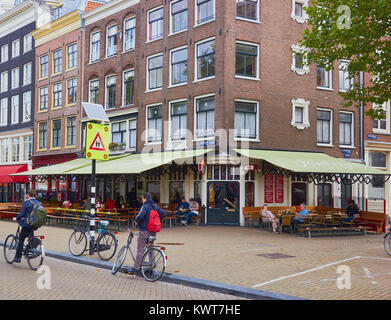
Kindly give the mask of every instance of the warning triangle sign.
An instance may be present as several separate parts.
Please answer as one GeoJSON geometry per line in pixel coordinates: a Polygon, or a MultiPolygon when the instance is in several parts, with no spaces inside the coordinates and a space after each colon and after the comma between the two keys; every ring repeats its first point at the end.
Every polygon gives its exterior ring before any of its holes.
{"type": "Polygon", "coordinates": [[[90,147],[89,148],[90,150],[101,151],[106,151],[106,149],[103,143],[103,141],[101,137],[99,132],[98,131],[90,147]]]}

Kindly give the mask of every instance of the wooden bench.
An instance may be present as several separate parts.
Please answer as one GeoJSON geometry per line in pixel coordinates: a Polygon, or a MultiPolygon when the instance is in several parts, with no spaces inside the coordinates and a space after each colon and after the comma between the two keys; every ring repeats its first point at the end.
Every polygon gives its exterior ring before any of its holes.
{"type": "Polygon", "coordinates": [[[18,215],[20,213],[18,212],[6,210],[0,210],[0,216],[2,220],[5,219],[11,219],[18,215]]]}
{"type": "Polygon", "coordinates": [[[311,238],[311,236],[318,235],[355,235],[362,234],[367,235],[368,227],[363,227],[359,226],[353,227],[329,227],[315,228],[308,226],[300,226],[296,228],[298,232],[303,234],[303,237],[308,236],[308,238],[311,238]]]}
{"type": "Polygon", "coordinates": [[[371,231],[373,231],[377,233],[385,233],[386,231],[386,214],[384,213],[375,212],[361,211],[360,216],[357,220],[356,224],[363,226],[369,227],[371,231]]]}

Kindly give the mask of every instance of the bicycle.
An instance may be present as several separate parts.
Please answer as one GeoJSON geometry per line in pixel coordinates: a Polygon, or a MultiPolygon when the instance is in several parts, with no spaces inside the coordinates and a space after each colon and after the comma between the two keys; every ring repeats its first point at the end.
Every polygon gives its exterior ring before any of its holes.
{"type": "Polygon", "coordinates": [[[391,256],[391,226],[388,230],[387,234],[384,237],[384,248],[387,254],[391,256]]]}
{"type": "MultiPolygon", "coordinates": [[[[118,242],[114,234],[108,231],[107,229],[109,222],[98,218],[94,218],[96,220],[100,220],[100,227],[98,230],[99,235],[94,241],[92,245],[94,252],[97,252],[100,259],[106,261],[110,260],[114,255],[117,249],[118,242]]],[[[69,239],[68,246],[71,253],[75,256],[80,256],[86,251],[88,243],[91,243],[92,238],[89,227],[89,222],[82,227],[74,226],[74,230],[69,239]]],[[[89,216],[83,216],[89,221],[93,218],[89,216]]]]}
{"type": "MultiPolygon", "coordinates": [[[[164,252],[166,248],[154,246],[153,243],[157,238],[154,236],[150,236],[147,243],[145,247],[141,265],[141,272],[145,280],[152,282],[159,280],[162,276],[166,267],[166,262],[167,258],[164,252]]],[[[128,228],[129,233],[130,233],[127,240],[127,244],[123,246],[119,252],[117,257],[112,267],[112,274],[115,275],[122,266],[125,260],[128,251],[129,251],[134,262],[136,260],[131,248],[131,244],[134,236],[133,232],[128,228]]]]}
{"type": "MultiPolygon", "coordinates": [[[[28,244],[24,245],[22,254],[26,259],[30,268],[35,271],[42,265],[45,254],[45,250],[41,240],[43,240],[45,236],[34,236],[33,231],[31,231],[27,238],[27,243],[28,244]]],[[[8,235],[5,241],[4,246],[4,255],[6,262],[10,264],[14,263],[19,241],[20,235],[20,225],[17,230],[16,235],[12,234],[8,235]]]]}

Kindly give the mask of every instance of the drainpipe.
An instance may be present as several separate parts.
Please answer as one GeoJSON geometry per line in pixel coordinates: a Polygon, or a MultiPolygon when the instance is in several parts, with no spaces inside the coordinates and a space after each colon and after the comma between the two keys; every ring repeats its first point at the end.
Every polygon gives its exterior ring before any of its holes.
{"type": "MultiPolygon", "coordinates": [[[[364,156],[364,110],[364,105],[362,101],[360,103],[359,113],[360,121],[360,158],[361,162],[365,165],[364,156]]],[[[362,183],[362,196],[360,208],[364,208],[364,201],[365,183],[362,183]]],[[[363,87],[364,77],[362,70],[360,73],[360,89],[364,88],[363,87]]]]}

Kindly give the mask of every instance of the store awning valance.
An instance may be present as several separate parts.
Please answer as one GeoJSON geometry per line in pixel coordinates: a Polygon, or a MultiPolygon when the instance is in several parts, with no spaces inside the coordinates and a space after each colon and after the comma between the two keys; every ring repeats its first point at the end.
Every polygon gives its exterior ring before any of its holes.
{"type": "Polygon", "coordinates": [[[25,171],[27,170],[27,164],[23,164],[21,165],[0,166],[0,183],[12,183],[16,182],[17,183],[25,183],[27,179],[26,175],[24,173],[19,175],[18,177],[11,177],[12,174],[25,171]]]}
{"type": "MultiPolygon", "coordinates": [[[[137,174],[175,161],[180,165],[184,162],[189,163],[193,163],[193,157],[199,157],[212,150],[213,149],[203,149],[199,150],[190,150],[166,152],[159,152],[135,154],[128,155],[115,160],[97,162],[96,167],[96,174],[137,174]]],[[[71,174],[76,175],[91,174],[91,164],[74,170],[67,171],[67,174],[71,174]]]]}
{"type": "Polygon", "coordinates": [[[381,170],[355,162],[334,158],[323,153],[309,152],[282,151],[270,150],[238,149],[233,149],[237,152],[245,157],[264,160],[273,166],[267,165],[263,167],[264,173],[291,175],[301,175],[311,181],[319,180],[334,181],[340,182],[341,179],[346,180],[354,180],[351,182],[362,182],[371,183],[373,175],[381,175],[390,177],[391,172],[381,170]]]}

